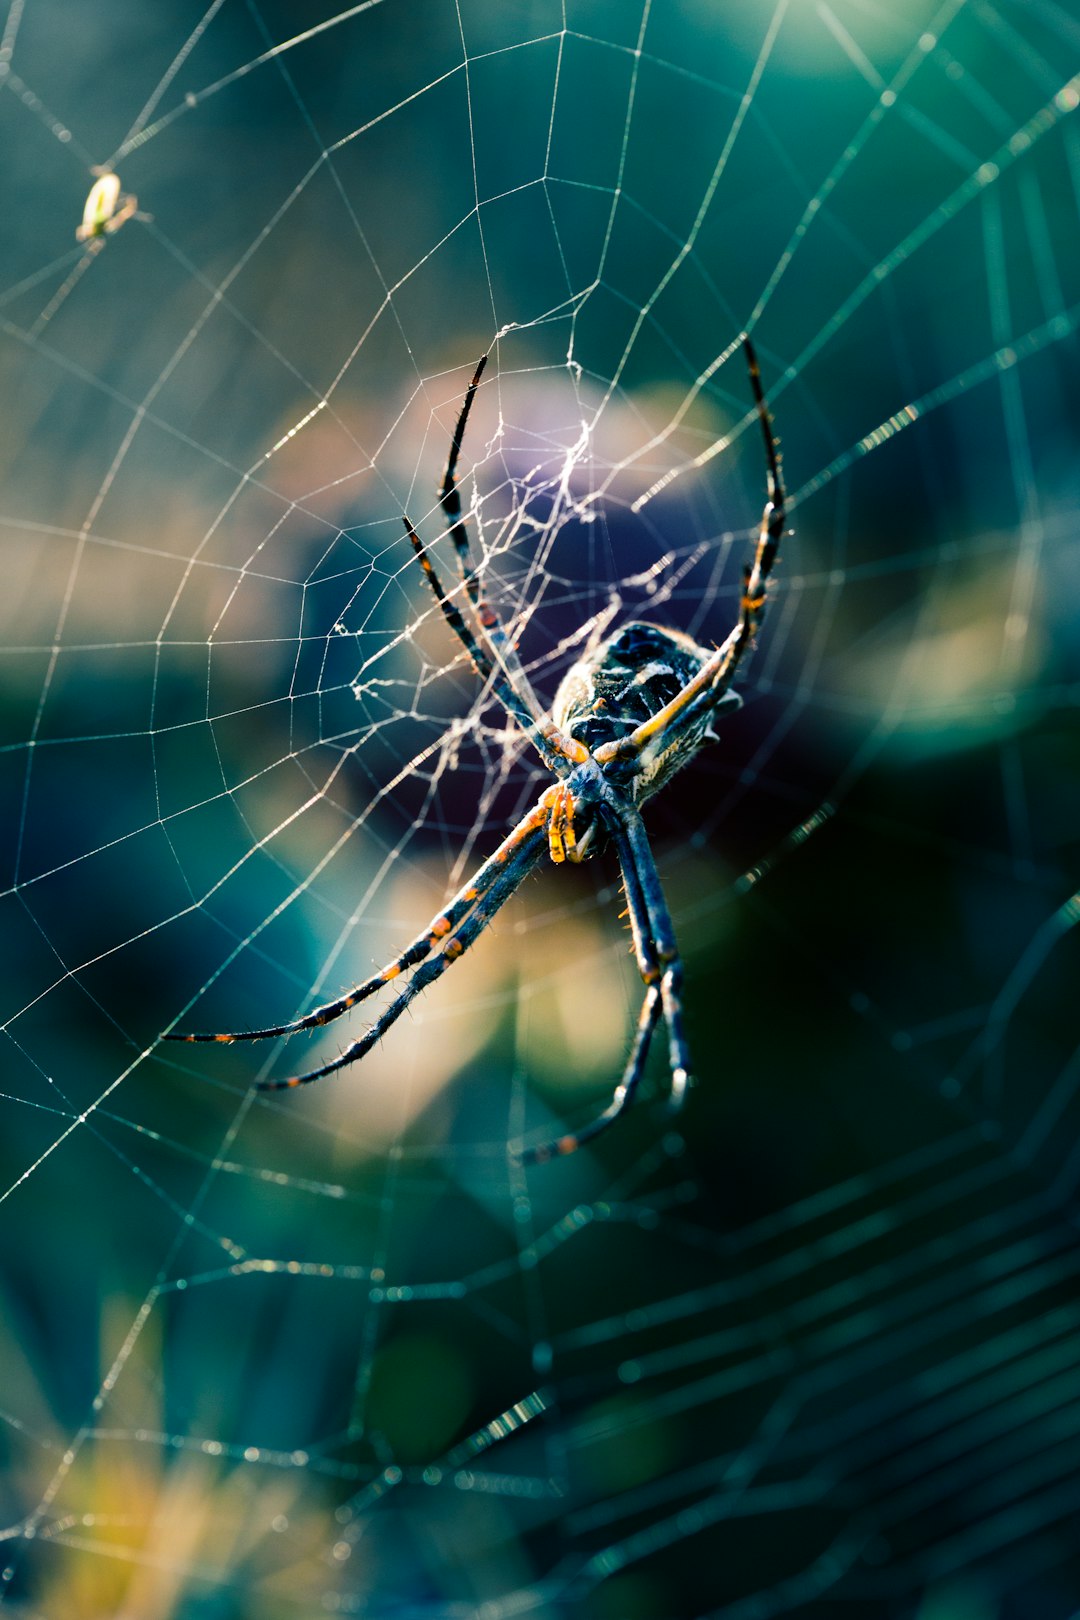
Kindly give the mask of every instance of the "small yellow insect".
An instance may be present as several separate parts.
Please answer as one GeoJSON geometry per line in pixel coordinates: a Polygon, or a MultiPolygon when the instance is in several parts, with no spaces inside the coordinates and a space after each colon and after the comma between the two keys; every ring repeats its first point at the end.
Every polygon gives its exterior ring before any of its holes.
{"type": "Polygon", "coordinates": [[[82,222],[75,232],[77,241],[94,241],[117,231],[137,211],[137,198],[133,195],[122,195],[119,177],[110,170],[99,174],[86,199],[82,222]]]}

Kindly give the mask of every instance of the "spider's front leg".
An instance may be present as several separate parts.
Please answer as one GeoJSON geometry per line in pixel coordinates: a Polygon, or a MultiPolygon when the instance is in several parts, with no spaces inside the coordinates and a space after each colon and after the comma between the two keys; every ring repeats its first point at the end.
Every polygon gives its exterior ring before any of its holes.
{"type": "Polygon", "coordinates": [[[726,699],[744,656],[751,650],[767,603],[768,586],[785,531],[786,503],[780,457],[762,387],[756,353],[748,335],[743,344],[765,447],[767,468],[767,498],[762,515],[752,562],[745,568],[738,621],[723,643],[686,683],[680,692],[629,734],[605,742],[595,749],[594,756],[602,766],[634,766],[650,753],[658,754],[675,746],[709,718],[726,699]]]}

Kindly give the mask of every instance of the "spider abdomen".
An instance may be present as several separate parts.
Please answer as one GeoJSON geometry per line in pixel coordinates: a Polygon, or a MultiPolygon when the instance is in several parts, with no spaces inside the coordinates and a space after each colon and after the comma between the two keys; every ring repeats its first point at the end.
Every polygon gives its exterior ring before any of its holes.
{"type": "Polygon", "coordinates": [[[571,667],[557,688],[552,715],[559,728],[592,750],[607,741],[619,738],[653,716],[677,695],[683,685],[701,668],[708,655],[686,634],[636,620],[624,626],[571,667]]]}
{"type": "MultiPolygon", "coordinates": [[[[712,655],[684,632],[635,620],[623,626],[569,669],[556,693],[551,717],[559,729],[593,751],[605,743],[627,735],[669,705],[712,655]]],[[[729,693],[677,747],[678,758],[668,759],[665,753],[650,761],[641,761],[637,773],[639,798],[653,792],[706,741],[716,737],[710,723],[719,709],[737,706],[739,699],[729,693]]]]}

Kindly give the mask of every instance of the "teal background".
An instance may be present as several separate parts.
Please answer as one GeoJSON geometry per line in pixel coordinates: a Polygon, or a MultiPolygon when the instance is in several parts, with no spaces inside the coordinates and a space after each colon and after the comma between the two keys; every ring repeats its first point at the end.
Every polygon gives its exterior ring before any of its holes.
{"type": "Polygon", "coordinates": [[[1062,1620],[1080,1608],[1080,1317],[1077,1230],[1078,421],[1080,30],[1057,4],[747,4],[393,0],[345,11],[286,3],[75,7],[35,0],[10,8],[0,53],[3,644],[0,797],[3,1077],[0,1081],[0,1519],[4,1604],[31,1617],[554,1616],[649,1620],[708,1615],[1062,1620]],[[643,1102],[592,1150],[522,1175],[506,1153],[602,1106],[620,1070],[639,1000],[611,858],[531,878],[485,938],[360,1067],[297,1094],[263,1097],[249,1083],[334,1054],[363,1020],[275,1049],[162,1046],[161,1031],[281,1021],[363,977],[422,928],[544,785],[433,612],[400,522],[438,539],[436,488],[462,392],[480,352],[492,351],[461,463],[483,573],[545,703],[600,615],[655,618],[713,643],[729,629],[765,486],[738,336],[751,325],[782,446],[793,525],[738,716],[647,813],[683,952],[696,1086],[683,1116],[668,1118],[659,1055],[643,1102]],[[111,163],[141,211],[88,258],[73,239],[95,166],[111,163]]]}

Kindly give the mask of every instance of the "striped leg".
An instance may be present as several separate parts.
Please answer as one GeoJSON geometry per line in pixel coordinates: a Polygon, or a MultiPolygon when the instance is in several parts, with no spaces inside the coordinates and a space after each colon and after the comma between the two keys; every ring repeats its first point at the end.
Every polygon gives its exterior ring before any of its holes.
{"type": "Polygon", "coordinates": [[[481,593],[480,579],[472,559],[467,527],[462,516],[461,501],[456,472],[465,430],[475,394],[488,359],[485,354],[480,359],[465,396],[455,429],[439,495],[449,534],[457,556],[460,577],[477,619],[495,655],[496,660],[509,677],[511,683],[523,687],[537,709],[528,677],[496,611],[481,593]]]}
{"type": "Polygon", "coordinates": [[[572,1153],[610,1128],[630,1105],[643,1074],[652,1034],[660,1014],[662,1003],[661,991],[657,984],[649,985],[640,1013],[633,1045],[622,1076],[609,1105],[596,1117],[578,1130],[541,1145],[523,1150],[515,1155],[516,1161],[524,1165],[538,1164],[572,1153]]]}
{"type": "Polygon", "coordinates": [[[720,703],[731,686],[743,657],[752,645],[765,608],[768,582],[783,538],[786,513],[780,459],[762,389],[757,359],[751,340],[746,336],[743,341],[759,420],[764,438],[767,464],[767,498],[761,521],[752,565],[745,570],[739,620],[723,644],[674,699],[635,730],[596,749],[595,756],[599,764],[634,760],[650,745],[659,751],[720,703]]]}
{"type": "MultiPolygon", "coordinates": [[[[546,1162],[556,1157],[568,1155],[609,1129],[632,1103],[644,1071],[652,1036],[662,1010],[667,1013],[671,990],[657,944],[651,909],[635,849],[620,820],[612,818],[610,827],[617,844],[636,961],[646,989],[631,1051],[610,1103],[599,1115],[576,1131],[539,1146],[522,1150],[516,1156],[518,1162],[527,1165],[546,1162]]],[[[659,881],[650,857],[649,869],[658,889],[659,881]]],[[[669,919],[666,925],[672,951],[674,942],[669,919]]],[[[683,1054],[680,1071],[685,1077],[687,1060],[683,1054]]],[[[552,822],[553,827],[559,806],[553,803],[552,822]]]]}
{"type": "Polygon", "coordinates": [[[615,832],[621,863],[631,862],[636,872],[658,965],[660,991],[668,1034],[671,1077],[670,1107],[673,1111],[682,1107],[689,1084],[690,1070],[689,1050],[683,1027],[681,992],[683,971],[670,915],[642,820],[637,811],[629,806],[623,809],[615,832]]]}
{"type": "Polygon", "coordinates": [[[337,999],[287,1023],[256,1030],[221,1033],[169,1033],[163,1038],[176,1041],[229,1043],[286,1036],[328,1024],[420,962],[445,941],[474,908],[483,903],[497,881],[509,871],[516,871],[524,853],[531,866],[544,846],[548,808],[543,799],[525,817],[423,933],[417,936],[393,962],[337,999]]]}
{"type": "Polygon", "coordinates": [[[414,550],[445,619],[465,648],[480,678],[488,683],[510,716],[537,750],[547,767],[556,775],[565,774],[569,761],[578,762],[579,746],[561,735],[550,721],[541,719],[513,685],[507,674],[491,660],[479,643],[455,604],[448,598],[432,562],[409,519],[405,517],[403,521],[414,550]]]}
{"type": "Polygon", "coordinates": [[[421,991],[434,982],[459,959],[486,927],[540,858],[547,843],[542,828],[531,826],[502,864],[501,869],[489,884],[485,895],[476,901],[463,922],[455,928],[442,934],[438,953],[419,963],[408,982],[369,1028],[337,1057],[315,1069],[285,1079],[257,1081],[257,1089],[264,1091],[281,1091],[312,1083],[359,1060],[378,1043],[421,991]]]}

